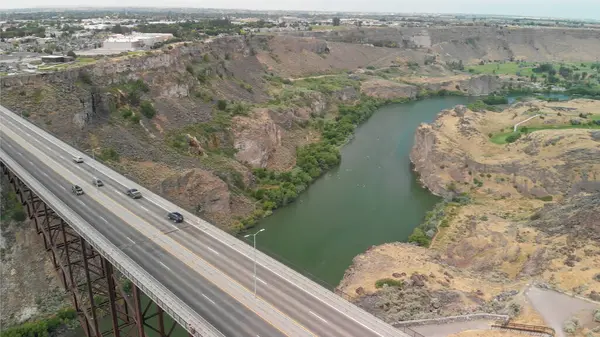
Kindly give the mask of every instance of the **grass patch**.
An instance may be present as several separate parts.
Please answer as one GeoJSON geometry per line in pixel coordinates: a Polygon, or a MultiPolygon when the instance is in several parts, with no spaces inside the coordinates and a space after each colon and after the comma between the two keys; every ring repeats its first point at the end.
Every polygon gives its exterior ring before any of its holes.
{"type": "Polygon", "coordinates": [[[3,330],[1,334],[2,337],[12,337],[35,336],[53,336],[56,330],[65,325],[69,324],[77,320],[77,312],[73,309],[69,308],[60,310],[57,314],[47,318],[30,322],[28,322],[3,330]]]}
{"type": "Polygon", "coordinates": [[[294,87],[307,89],[320,92],[326,94],[330,94],[348,87],[360,88],[360,82],[349,78],[344,75],[339,76],[332,76],[317,78],[311,78],[295,81],[294,82],[294,87]]]}
{"type": "MultiPolygon", "coordinates": [[[[517,134],[521,135],[543,130],[550,130],[573,129],[600,129],[600,125],[592,124],[571,125],[569,124],[563,124],[559,125],[550,125],[531,127],[527,127],[524,131],[520,130],[516,132],[505,132],[496,134],[489,138],[491,142],[501,145],[511,143],[511,138],[517,134]]],[[[592,116],[598,116],[597,114],[592,116]]],[[[594,120],[600,120],[599,118],[594,120]]]]}
{"type": "Polygon", "coordinates": [[[383,278],[385,279],[380,279],[375,282],[375,287],[378,289],[383,288],[384,286],[401,288],[404,286],[404,282],[401,280],[397,280],[390,278],[383,278]]]}

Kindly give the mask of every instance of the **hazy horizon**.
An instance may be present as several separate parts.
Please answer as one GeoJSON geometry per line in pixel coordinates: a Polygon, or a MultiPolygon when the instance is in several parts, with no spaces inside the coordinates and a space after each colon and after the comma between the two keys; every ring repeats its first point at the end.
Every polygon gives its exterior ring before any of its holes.
{"type": "Polygon", "coordinates": [[[367,2],[356,0],[332,0],[325,2],[318,0],[291,0],[283,4],[277,0],[257,0],[252,3],[253,7],[248,7],[248,2],[239,0],[221,0],[218,4],[211,1],[200,1],[180,0],[172,1],[167,4],[157,0],[105,0],[101,7],[94,4],[86,4],[76,0],[58,0],[49,4],[47,0],[23,0],[18,2],[14,1],[8,1],[0,4],[0,9],[24,9],[63,8],[67,9],[82,8],[121,8],[125,7],[156,8],[213,8],[224,9],[312,11],[373,12],[416,13],[461,14],[500,15],[562,18],[571,19],[593,19],[600,20],[600,1],[595,0],[456,0],[451,2],[446,0],[422,0],[418,2],[401,3],[391,0],[380,0],[367,2]]]}

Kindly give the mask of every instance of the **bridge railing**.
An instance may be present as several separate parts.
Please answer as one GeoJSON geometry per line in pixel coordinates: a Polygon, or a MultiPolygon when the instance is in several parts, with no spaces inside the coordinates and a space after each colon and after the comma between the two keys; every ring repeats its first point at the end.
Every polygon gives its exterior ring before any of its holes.
{"type": "Polygon", "coordinates": [[[197,314],[188,306],[144,270],[90,225],[68,207],[49,190],[40,183],[0,148],[0,160],[33,191],[43,201],[48,205],[86,241],[100,254],[166,312],[181,326],[194,336],[211,337],[209,336],[220,337],[225,336],[203,318],[197,314]]]}

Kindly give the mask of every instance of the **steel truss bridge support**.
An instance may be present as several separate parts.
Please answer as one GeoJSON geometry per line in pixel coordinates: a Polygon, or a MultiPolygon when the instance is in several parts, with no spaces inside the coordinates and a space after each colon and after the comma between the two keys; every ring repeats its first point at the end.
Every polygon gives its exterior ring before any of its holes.
{"type": "Polygon", "coordinates": [[[166,320],[164,310],[148,298],[142,299],[142,293],[138,287],[113,268],[112,264],[102,256],[45,203],[17,176],[2,162],[0,162],[2,174],[9,185],[16,194],[19,202],[24,206],[29,220],[35,227],[53,264],[57,276],[69,296],[78,316],[81,325],[87,337],[113,336],[118,337],[145,337],[148,330],[152,330],[162,337],[170,337],[178,324],[172,320],[166,320]],[[111,325],[99,325],[99,319],[109,316],[111,325]]]}

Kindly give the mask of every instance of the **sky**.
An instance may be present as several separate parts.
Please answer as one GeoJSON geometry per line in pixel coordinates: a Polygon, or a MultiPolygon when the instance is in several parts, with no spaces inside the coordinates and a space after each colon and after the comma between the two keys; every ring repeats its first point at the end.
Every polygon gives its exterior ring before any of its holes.
{"type": "MultiPolygon", "coordinates": [[[[567,18],[580,19],[595,19],[600,20],[600,0],[372,0],[368,1],[362,0],[262,0],[166,0],[102,0],[101,7],[182,7],[244,9],[268,10],[343,11],[391,12],[400,13],[447,13],[490,14],[567,18]]],[[[87,7],[100,6],[98,2],[75,0],[0,0],[0,8],[59,7],[63,6],[68,7],[83,6],[87,7]]]]}

